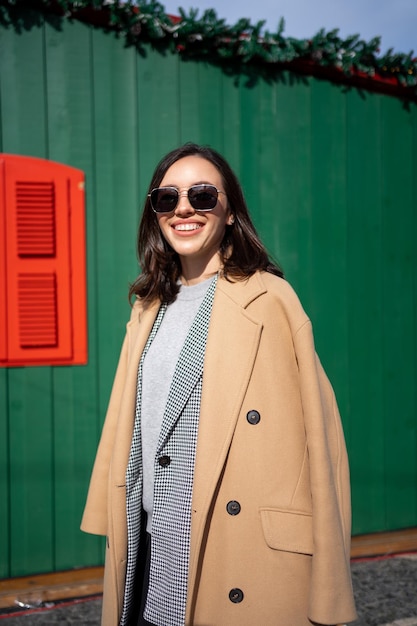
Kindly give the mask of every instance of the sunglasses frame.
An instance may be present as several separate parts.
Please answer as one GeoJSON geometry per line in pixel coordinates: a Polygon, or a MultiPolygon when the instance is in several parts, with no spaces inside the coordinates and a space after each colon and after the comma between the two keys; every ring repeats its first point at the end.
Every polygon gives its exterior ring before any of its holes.
{"type": "Polygon", "coordinates": [[[181,192],[175,187],[171,186],[167,186],[159,187],[152,189],[148,195],[152,209],[156,214],[168,214],[174,212],[177,207],[181,197],[186,195],[190,204],[195,211],[199,212],[203,212],[212,211],[216,206],[219,194],[227,195],[224,191],[217,189],[214,185],[207,183],[202,183],[200,184],[196,184],[191,186],[187,189],[181,192]],[[160,211],[156,209],[153,203],[152,198],[152,194],[157,191],[165,190],[165,189],[175,191],[177,195],[177,200],[175,206],[168,211],[160,211]],[[217,196],[215,205],[210,208],[196,208],[193,204],[193,198],[190,197],[190,191],[197,188],[201,188],[201,191],[207,190],[207,188],[216,192],[217,196]]]}

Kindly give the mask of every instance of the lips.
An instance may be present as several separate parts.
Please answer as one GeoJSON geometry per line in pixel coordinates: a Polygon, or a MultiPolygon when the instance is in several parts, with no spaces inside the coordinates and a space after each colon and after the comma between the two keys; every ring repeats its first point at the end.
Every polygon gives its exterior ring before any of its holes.
{"type": "Polygon", "coordinates": [[[176,231],[194,231],[202,228],[203,225],[198,223],[192,222],[194,223],[182,223],[174,224],[172,228],[176,231]]]}

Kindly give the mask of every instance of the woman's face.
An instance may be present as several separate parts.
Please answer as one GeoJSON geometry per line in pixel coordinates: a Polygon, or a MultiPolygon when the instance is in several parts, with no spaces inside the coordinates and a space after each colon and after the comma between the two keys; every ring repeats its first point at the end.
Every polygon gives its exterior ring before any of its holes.
{"type": "Polygon", "coordinates": [[[159,186],[163,187],[167,186],[176,188],[180,194],[177,206],[171,213],[157,214],[159,226],[165,239],[177,253],[180,259],[184,279],[197,282],[218,271],[220,264],[219,250],[227,224],[232,223],[226,195],[219,192],[216,206],[210,211],[196,211],[190,203],[187,194],[188,189],[193,185],[206,183],[212,185],[224,193],[224,186],[221,175],[214,165],[210,161],[198,156],[187,156],[177,161],[168,169],[159,186]]]}

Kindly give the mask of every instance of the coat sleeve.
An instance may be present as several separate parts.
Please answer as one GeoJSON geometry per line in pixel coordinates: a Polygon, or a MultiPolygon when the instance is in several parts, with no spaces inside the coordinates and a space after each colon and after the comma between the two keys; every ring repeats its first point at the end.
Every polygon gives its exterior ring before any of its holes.
{"type": "Polygon", "coordinates": [[[313,548],[312,571],[309,604],[309,618],[316,624],[338,624],[353,621],[356,617],[352,588],[350,568],[351,509],[350,500],[350,480],[347,454],[341,421],[333,390],[315,352],[311,323],[307,321],[297,333],[294,340],[300,375],[300,385],[309,457],[313,520],[313,548]]]}
{"type": "Polygon", "coordinates": [[[108,535],[107,522],[107,499],[111,458],[119,413],[119,408],[121,403],[126,375],[128,356],[128,339],[126,335],[123,343],[106,416],[88,490],[87,500],[81,524],[81,529],[86,532],[101,535],[108,535]]]}

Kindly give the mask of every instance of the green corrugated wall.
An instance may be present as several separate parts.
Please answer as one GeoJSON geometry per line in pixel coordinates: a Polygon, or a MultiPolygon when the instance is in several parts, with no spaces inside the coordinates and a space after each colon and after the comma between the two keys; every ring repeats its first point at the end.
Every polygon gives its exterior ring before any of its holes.
{"type": "Polygon", "coordinates": [[[229,159],[241,180],[256,224],[271,253],[282,265],[313,321],[318,351],[335,388],[343,418],[351,462],[354,534],[417,526],[417,411],[416,390],[417,344],[416,322],[417,280],[416,212],[417,198],[417,106],[394,97],[351,89],[322,80],[285,73],[275,82],[248,86],[205,62],[182,62],[177,55],[162,55],[147,47],[145,57],[124,46],[124,39],[79,22],[63,21],[61,30],[30,15],[20,29],[0,28],[0,151],[47,158],[84,169],[87,180],[87,234],[89,362],[87,366],[0,369],[0,578],[102,563],[102,540],[82,534],[78,529],[89,477],[129,309],[126,296],[128,284],[136,275],[135,236],[141,206],[154,165],[165,152],[185,141],[209,143],[229,159]]]}

